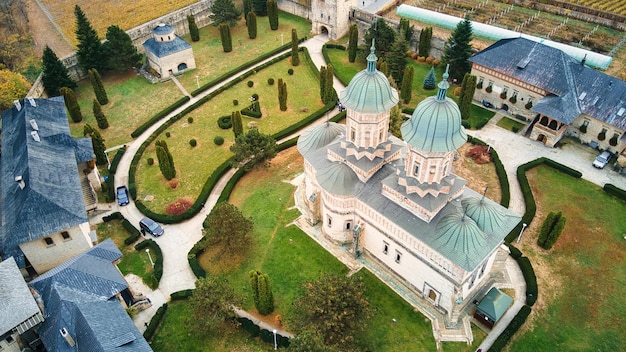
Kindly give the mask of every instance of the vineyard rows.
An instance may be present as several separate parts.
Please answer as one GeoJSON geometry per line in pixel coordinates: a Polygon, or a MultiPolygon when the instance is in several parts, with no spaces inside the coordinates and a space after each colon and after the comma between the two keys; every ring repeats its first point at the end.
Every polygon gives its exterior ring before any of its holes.
{"type": "Polygon", "coordinates": [[[610,13],[614,13],[620,15],[626,15],[626,0],[564,0],[567,2],[599,10],[605,12],[610,13]]]}

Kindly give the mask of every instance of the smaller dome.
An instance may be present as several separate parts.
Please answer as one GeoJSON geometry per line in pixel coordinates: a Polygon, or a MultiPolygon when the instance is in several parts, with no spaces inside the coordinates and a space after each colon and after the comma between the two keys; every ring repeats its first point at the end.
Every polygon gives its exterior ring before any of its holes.
{"type": "Polygon", "coordinates": [[[494,203],[490,203],[484,197],[480,199],[475,197],[466,198],[461,201],[462,206],[465,211],[466,215],[473,219],[482,230],[489,233],[493,233],[497,230],[502,228],[505,224],[505,218],[503,213],[498,209],[494,203]]]}
{"type": "Polygon", "coordinates": [[[355,195],[358,186],[362,184],[361,183],[357,176],[350,167],[340,162],[334,162],[327,167],[319,171],[317,178],[318,182],[322,188],[324,188],[327,192],[339,195],[355,195]]]}
{"type": "Polygon", "coordinates": [[[470,256],[479,251],[486,244],[485,236],[474,220],[462,213],[456,212],[443,216],[436,227],[437,244],[439,249],[447,248],[457,253],[462,253],[470,256]]]}
{"type": "Polygon", "coordinates": [[[174,32],[174,28],[171,26],[164,23],[159,23],[153,30],[153,34],[158,35],[165,35],[170,34],[174,32]]]}
{"type": "Polygon", "coordinates": [[[346,129],[344,125],[332,122],[328,122],[306,129],[300,136],[297,143],[298,150],[303,156],[310,152],[326,146],[330,143],[346,129]]]}

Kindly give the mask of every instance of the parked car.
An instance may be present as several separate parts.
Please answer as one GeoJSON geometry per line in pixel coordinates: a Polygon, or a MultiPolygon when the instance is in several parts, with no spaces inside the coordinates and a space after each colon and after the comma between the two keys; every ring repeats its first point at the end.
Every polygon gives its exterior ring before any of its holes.
{"type": "Polygon", "coordinates": [[[150,234],[155,237],[158,237],[164,234],[164,230],[160,225],[150,218],[145,217],[141,219],[139,224],[141,233],[145,235],[146,233],[150,234]]]}
{"type": "Polygon", "coordinates": [[[129,195],[128,190],[126,186],[119,186],[121,187],[117,187],[117,200],[119,205],[122,206],[129,204],[129,195]]]}
{"type": "Polygon", "coordinates": [[[604,168],[609,161],[612,155],[609,151],[602,151],[601,154],[596,157],[592,164],[595,168],[602,169],[604,168]]]}

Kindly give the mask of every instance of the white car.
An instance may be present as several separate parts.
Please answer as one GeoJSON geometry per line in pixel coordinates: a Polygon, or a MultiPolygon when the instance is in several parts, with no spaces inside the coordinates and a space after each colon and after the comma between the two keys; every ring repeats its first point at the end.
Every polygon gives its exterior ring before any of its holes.
{"type": "Polygon", "coordinates": [[[603,151],[601,154],[596,157],[592,164],[595,168],[602,169],[604,168],[609,161],[612,155],[609,151],[603,151]]]}

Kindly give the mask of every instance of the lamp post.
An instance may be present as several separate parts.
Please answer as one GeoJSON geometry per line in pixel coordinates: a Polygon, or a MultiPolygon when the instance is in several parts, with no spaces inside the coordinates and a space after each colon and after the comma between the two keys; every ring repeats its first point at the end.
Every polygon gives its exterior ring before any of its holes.
{"type": "Polygon", "coordinates": [[[520,233],[517,239],[516,243],[519,243],[520,241],[524,230],[527,226],[527,224],[525,223],[523,223],[522,228],[520,231],[520,233]]]}
{"type": "Polygon", "coordinates": [[[199,75],[197,75],[195,76],[197,84],[197,88],[201,87],[199,85],[199,75]]]}
{"type": "Polygon", "coordinates": [[[277,350],[277,339],[276,335],[277,331],[276,329],[273,329],[274,341],[274,350],[277,350]]]}
{"type": "Polygon", "coordinates": [[[155,263],[153,261],[150,254],[149,249],[148,247],[146,250],[146,252],[148,255],[148,257],[150,261],[152,267],[154,268],[155,263]]]}

